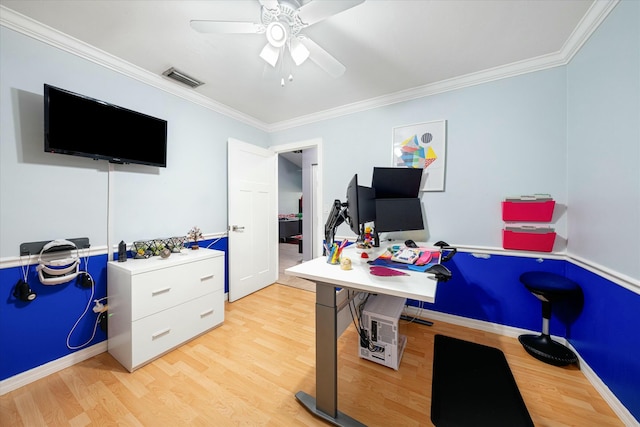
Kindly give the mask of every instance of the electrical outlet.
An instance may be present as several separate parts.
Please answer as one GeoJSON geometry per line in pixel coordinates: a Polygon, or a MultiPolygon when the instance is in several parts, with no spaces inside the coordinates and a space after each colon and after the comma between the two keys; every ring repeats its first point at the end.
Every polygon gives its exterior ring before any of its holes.
{"type": "Polygon", "coordinates": [[[107,333],[108,329],[108,314],[105,310],[105,312],[102,312],[99,316],[99,323],[100,327],[103,332],[107,333]]]}

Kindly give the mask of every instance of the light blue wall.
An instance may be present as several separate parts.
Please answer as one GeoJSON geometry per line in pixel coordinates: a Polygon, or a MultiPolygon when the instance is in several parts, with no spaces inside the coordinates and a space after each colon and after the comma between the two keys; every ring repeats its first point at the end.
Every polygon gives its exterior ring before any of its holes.
{"type": "Polygon", "coordinates": [[[268,146],[269,136],[262,131],[71,54],[2,27],[0,35],[0,62],[2,67],[0,86],[1,127],[0,132],[0,236],[0,258],[17,256],[19,243],[69,237],[89,237],[92,247],[107,244],[107,197],[110,184],[113,231],[114,239],[129,241],[183,235],[194,225],[200,226],[204,233],[218,233],[227,231],[226,209],[220,209],[219,200],[226,200],[227,177],[226,162],[226,143],[230,136],[262,146],[268,146]],[[168,168],[158,168],[136,165],[116,165],[109,185],[107,162],[44,152],[43,133],[44,129],[43,90],[44,82],[124,107],[168,120],[168,168]]]}
{"type": "Polygon", "coordinates": [[[639,280],[640,278],[640,1],[621,1],[568,65],[568,143],[569,235],[569,253],[587,259],[639,280]]]}
{"type": "Polygon", "coordinates": [[[298,213],[299,209],[299,200],[302,195],[302,169],[290,161],[279,155],[278,164],[278,214],[287,214],[298,213]]]}
{"type": "MultiPolygon", "coordinates": [[[[370,185],[373,166],[391,166],[391,140],[393,127],[445,119],[448,127],[445,192],[429,192],[422,195],[430,241],[445,240],[449,243],[500,248],[502,226],[500,203],[505,196],[534,193],[550,193],[561,206],[566,204],[566,75],[564,67],[559,67],[366,111],[278,132],[273,135],[274,144],[283,144],[319,136],[323,139],[324,210],[328,212],[329,204],[336,198],[344,201],[347,183],[354,173],[358,173],[360,185],[370,185]]],[[[559,236],[554,250],[563,250],[566,237],[566,215],[558,215],[553,222],[559,236]]],[[[338,234],[350,234],[344,226],[338,234]]],[[[564,211],[560,205],[558,212],[564,211]]]]}

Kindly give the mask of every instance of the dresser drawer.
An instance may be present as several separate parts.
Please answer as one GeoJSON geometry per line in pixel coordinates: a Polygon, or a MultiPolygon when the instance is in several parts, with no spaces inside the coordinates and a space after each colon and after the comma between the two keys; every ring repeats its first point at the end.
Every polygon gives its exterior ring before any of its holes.
{"type": "Polygon", "coordinates": [[[132,367],[127,367],[130,371],[160,356],[168,351],[223,322],[224,312],[224,297],[222,289],[187,302],[183,304],[133,322],[131,338],[132,346],[132,367]]]}
{"type": "Polygon", "coordinates": [[[134,321],[159,312],[218,290],[223,290],[224,284],[223,271],[224,273],[223,257],[216,257],[155,270],[135,275],[131,286],[132,309],[132,320],[134,321]]]}

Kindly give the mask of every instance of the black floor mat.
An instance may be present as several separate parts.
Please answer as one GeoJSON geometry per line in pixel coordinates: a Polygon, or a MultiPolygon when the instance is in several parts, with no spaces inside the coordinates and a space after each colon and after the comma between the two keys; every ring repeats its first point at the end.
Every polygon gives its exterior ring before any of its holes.
{"type": "Polygon", "coordinates": [[[437,427],[468,426],[479,427],[483,426],[500,427],[534,426],[514,379],[504,354],[498,349],[441,335],[436,335],[434,345],[431,420],[437,427]]]}

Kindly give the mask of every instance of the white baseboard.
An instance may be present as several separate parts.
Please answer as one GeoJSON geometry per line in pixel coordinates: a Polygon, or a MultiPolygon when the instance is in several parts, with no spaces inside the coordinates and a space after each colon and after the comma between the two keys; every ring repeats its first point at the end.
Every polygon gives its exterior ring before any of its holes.
{"type": "Polygon", "coordinates": [[[627,427],[639,427],[640,424],[625,406],[622,404],[608,387],[581,357],[574,347],[569,343],[565,344],[574,351],[578,357],[580,369],[588,380],[596,390],[609,405],[616,414],[627,427]]]}
{"type": "Polygon", "coordinates": [[[7,379],[0,381],[0,396],[66,368],[74,365],[92,357],[107,351],[107,340],[104,341],[82,350],[73,353],[16,375],[7,379]]]}
{"type": "MultiPolygon", "coordinates": [[[[463,317],[411,306],[405,308],[405,313],[410,316],[419,316],[424,319],[440,321],[460,326],[515,338],[522,334],[539,334],[541,331],[532,331],[463,317]]],[[[627,427],[631,427],[640,426],[640,424],[624,405],[617,398],[606,385],[580,356],[578,352],[564,337],[552,336],[554,340],[566,345],[574,351],[578,357],[580,369],[587,379],[600,395],[609,405],[614,412],[627,427]]]]}

